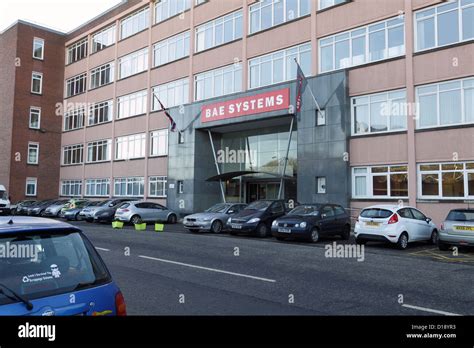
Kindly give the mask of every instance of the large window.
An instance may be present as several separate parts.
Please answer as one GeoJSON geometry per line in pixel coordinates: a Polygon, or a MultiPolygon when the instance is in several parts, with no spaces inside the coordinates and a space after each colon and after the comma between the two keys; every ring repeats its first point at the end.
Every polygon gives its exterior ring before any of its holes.
{"type": "Polygon", "coordinates": [[[422,86],[416,88],[416,93],[418,106],[417,128],[423,128],[474,123],[474,78],[467,78],[469,79],[458,80],[422,86]]]}
{"type": "Polygon", "coordinates": [[[90,87],[91,89],[99,87],[110,83],[113,82],[114,78],[114,62],[112,62],[103,65],[92,70],[91,69],[90,76],[90,87]]]}
{"type": "Polygon", "coordinates": [[[408,167],[405,165],[397,165],[393,166],[385,166],[363,167],[352,168],[352,198],[404,198],[408,197],[408,167]]]}
{"type": "Polygon", "coordinates": [[[152,111],[158,111],[162,109],[157,99],[158,98],[163,104],[166,108],[168,108],[185,104],[189,102],[189,78],[185,78],[180,80],[174,81],[161,85],[152,88],[152,111]]]}
{"type": "Polygon", "coordinates": [[[158,23],[183,12],[191,7],[191,0],[158,0],[155,4],[155,23],[158,23]]]}
{"type": "Polygon", "coordinates": [[[456,163],[430,164],[418,164],[418,195],[420,198],[435,199],[459,199],[474,198],[474,162],[454,162],[456,163]]]}
{"type": "Polygon", "coordinates": [[[419,11],[415,13],[415,25],[416,51],[420,51],[464,41],[474,39],[474,0],[453,0],[444,4],[419,11]]]}
{"type": "Polygon", "coordinates": [[[36,38],[33,39],[33,58],[43,60],[44,56],[44,45],[45,43],[43,39],[34,37],[36,38]]]}
{"type": "Polygon", "coordinates": [[[141,158],[145,157],[146,133],[141,133],[143,134],[138,134],[120,137],[117,137],[115,141],[115,160],[125,160],[137,158],[141,158]]]}
{"type": "Polygon", "coordinates": [[[195,51],[198,52],[235,40],[242,37],[242,10],[240,10],[216,19],[199,26],[196,29],[196,38],[195,51]]]}
{"type": "Polygon", "coordinates": [[[147,28],[149,25],[149,7],[146,7],[122,20],[120,24],[120,39],[124,39],[147,28]]]}
{"type": "Polygon", "coordinates": [[[28,177],[30,178],[26,178],[25,191],[25,195],[28,196],[36,196],[37,194],[37,178],[32,178],[28,177]]]}
{"type": "Polygon", "coordinates": [[[180,59],[184,57],[189,56],[190,52],[190,33],[191,32],[187,31],[156,43],[153,47],[153,55],[154,67],[158,66],[180,59]]]}
{"type": "Polygon", "coordinates": [[[39,143],[29,142],[28,145],[28,151],[27,164],[38,164],[39,160],[39,143]]]}
{"type": "Polygon", "coordinates": [[[168,129],[161,129],[163,130],[158,130],[150,132],[150,156],[166,156],[168,153],[168,129]]]}
{"type": "Polygon", "coordinates": [[[110,184],[110,180],[108,179],[88,179],[85,181],[86,185],[86,189],[85,196],[90,197],[107,197],[109,196],[110,184]]]}
{"type": "Polygon", "coordinates": [[[261,0],[249,7],[250,22],[249,25],[251,34],[295,19],[310,13],[311,9],[310,0],[261,0]]]}
{"type": "Polygon", "coordinates": [[[352,134],[354,135],[403,130],[407,129],[407,113],[406,94],[405,90],[399,90],[375,94],[355,97],[351,99],[352,122],[352,134]]]}
{"type": "Polygon", "coordinates": [[[255,58],[249,60],[249,88],[255,88],[265,86],[277,83],[296,79],[297,71],[297,66],[294,60],[296,58],[306,76],[311,75],[311,43],[307,43],[255,58]]]}
{"type": "Polygon", "coordinates": [[[87,144],[87,163],[91,163],[109,161],[111,158],[111,139],[107,140],[103,140],[91,142],[87,144]]]}
{"type": "Polygon", "coordinates": [[[97,52],[102,50],[110,46],[115,44],[116,38],[116,27],[117,26],[113,25],[109,27],[104,29],[99,32],[98,32],[92,36],[92,53],[97,52]]]}
{"type": "Polygon", "coordinates": [[[107,122],[111,121],[113,116],[113,101],[109,100],[104,102],[96,103],[90,106],[88,121],[88,125],[90,126],[107,122]]]}
{"type": "Polygon", "coordinates": [[[79,197],[82,193],[82,181],[80,180],[62,180],[61,183],[61,196],[79,197]]]}
{"type": "Polygon", "coordinates": [[[319,71],[324,72],[346,68],[362,64],[404,55],[405,53],[404,22],[403,18],[395,18],[352,30],[328,37],[319,40],[319,60],[320,62],[319,71]]]}
{"type": "Polygon", "coordinates": [[[77,109],[66,113],[64,115],[64,122],[63,129],[64,131],[68,131],[81,128],[84,126],[85,111],[82,107],[81,109],[77,109]]]}
{"type": "Polygon", "coordinates": [[[89,39],[85,38],[81,40],[72,45],[67,48],[67,63],[70,64],[80,60],[86,57],[87,56],[88,46],[88,40],[89,39]]]}
{"type": "Polygon", "coordinates": [[[115,178],[114,183],[114,195],[118,197],[142,197],[144,194],[144,177],[129,177],[127,178],[115,178]]]}
{"type": "Polygon", "coordinates": [[[148,181],[149,183],[149,191],[148,196],[151,197],[163,197],[163,198],[167,196],[167,177],[165,176],[151,176],[148,181]]]}
{"type": "Polygon", "coordinates": [[[348,2],[348,0],[318,0],[319,4],[319,10],[320,10],[333,6],[343,3],[348,2]]]}
{"type": "Polygon", "coordinates": [[[148,69],[148,47],[119,58],[119,79],[122,79],[132,75],[140,73],[148,69]]]}
{"type": "Polygon", "coordinates": [[[43,74],[38,72],[33,72],[32,75],[31,88],[31,92],[35,94],[42,94],[43,74]]]}
{"type": "Polygon", "coordinates": [[[117,100],[117,118],[120,119],[138,115],[145,114],[147,109],[147,90],[143,90],[138,92],[123,96],[119,97],[117,100]]]}
{"type": "Polygon", "coordinates": [[[40,129],[41,121],[41,108],[37,107],[30,107],[29,118],[29,128],[32,129],[40,129]]]}
{"type": "Polygon", "coordinates": [[[195,88],[195,101],[221,96],[242,91],[242,68],[241,64],[233,64],[228,66],[198,74],[194,76],[195,88]]]}
{"type": "Polygon", "coordinates": [[[83,151],[84,147],[81,143],[76,145],[71,145],[63,147],[63,152],[62,165],[73,165],[82,164],[83,162],[83,151]]]}
{"type": "Polygon", "coordinates": [[[87,73],[83,73],[81,74],[73,77],[66,80],[66,97],[69,97],[83,93],[86,91],[86,87],[87,73]]]}

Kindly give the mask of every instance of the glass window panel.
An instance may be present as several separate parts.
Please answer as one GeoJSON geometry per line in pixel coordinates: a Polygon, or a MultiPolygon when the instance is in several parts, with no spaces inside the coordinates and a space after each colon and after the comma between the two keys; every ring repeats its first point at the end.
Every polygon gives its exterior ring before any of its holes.
{"type": "Polygon", "coordinates": [[[357,65],[365,63],[366,59],[365,54],[365,37],[360,37],[352,39],[352,65],[357,65]]]}
{"type": "Polygon", "coordinates": [[[335,68],[337,69],[344,68],[350,66],[350,53],[349,40],[344,40],[346,41],[337,42],[335,46],[335,61],[336,65],[335,68]]]}
{"type": "Polygon", "coordinates": [[[462,22],[463,24],[462,29],[462,40],[466,40],[474,38],[474,7],[470,7],[462,10],[462,22]]]}
{"type": "Polygon", "coordinates": [[[321,48],[321,71],[323,72],[333,70],[333,46],[327,46],[321,48]]]}
{"type": "Polygon", "coordinates": [[[262,7],[261,12],[261,30],[264,30],[271,27],[272,25],[272,6],[270,5],[271,6],[266,6],[262,7]]]}
{"type": "Polygon", "coordinates": [[[435,45],[435,18],[430,18],[425,20],[419,21],[417,23],[417,49],[422,50],[434,47],[435,45]]]}
{"type": "MultiPolygon", "coordinates": [[[[284,2],[282,1],[275,1],[273,7],[273,17],[273,25],[277,25],[283,23],[284,21],[284,2]]],[[[291,11],[288,11],[288,6],[290,1],[287,1],[287,13],[291,11]]],[[[293,11],[291,15],[293,19],[294,17],[295,19],[295,14],[293,11]]],[[[292,1],[295,2],[294,0],[292,1]]]]}
{"type": "Polygon", "coordinates": [[[474,173],[469,173],[467,174],[468,186],[468,195],[470,196],[474,196],[474,173]]]}
{"type": "Polygon", "coordinates": [[[438,45],[445,45],[453,43],[459,41],[459,36],[458,11],[452,11],[438,15],[438,45]]]}
{"type": "Polygon", "coordinates": [[[358,196],[362,196],[362,197],[367,195],[367,181],[365,176],[357,176],[355,179],[355,195],[358,196]]]}
{"type": "MultiPolygon", "coordinates": [[[[292,20],[298,17],[298,0],[286,0],[286,14],[287,20],[292,20]]],[[[283,1],[278,1],[280,2],[282,7],[283,7],[283,1]]]]}
{"type": "Polygon", "coordinates": [[[424,96],[419,96],[419,127],[425,127],[434,126],[438,124],[437,117],[437,99],[436,95],[428,95],[424,96]]]}
{"type": "Polygon", "coordinates": [[[358,106],[354,108],[355,127],[354,132],[356,134],[364,134],[369,132],[369,117],[368,106],[366,105],[361,105],[363,106],[358,106]]]}
{"type": "Polygon", "coordinates": [[[404,29],[403,25],[398,27],[392,28],[388,30],[388,57],[392,57],[405,54],[404,43],[404,29]]]}
{"type": "Polygon", "coordinates": [[[474,88],[469,88],[471,89],[465,89],[464,92],[464,99],[465,107],[464,105],[465,113],[465,121],[468,122],[474,122],[474,88]]]}
{"type": "Polygon", "coordinates": [[[369,49],[370,61],[373,61],[382,59],[386,58],[386,53],[385,32],[383,31],[378,31],[380,32],[371,33],[369,36],[369,49]]]}
{"type": "Polygon", "coordinates": [[[450,172],[442,174],[442,189],[443,197],[464,197],[464,177],[463,172],[450,172]]]}
{"type": "Polygon", "coordinates": [[[393,197],[407,197],[408,195],[408,175],[406,174],[394,174],[390,175],[390,195],[393,197]]]}
{"type": "Polygon", "coordinates": [[[437,174],[423,174],[422,177],[422,195],[425,196],[438,196],[439,194],[439,175],[437,174]]]}
{"type": "Polygon", "coordinates": [[[383,175],[385,176],[373,176],[373,195],[376,196],[387,196],[388,194],[388,187],[387,176],[383,175]]]}
{"type": "Polygon", "coordinates": [[[370,117],[371,115],[370,128],[371,132],[375,132],[386,131],[388,130],[388,123],[387,116],[382,114],[384,113],[383,112],[384,102],[378,102],[374,103],[371,103],[370,108],[370,117]]]}
{"type": "Polygon", "coordinates": [[[441,92],[439,96],[440,96],[440,121],[441,125],[447,125],[452,124],[461,123],[462,118],[462,114],[461,91],[459,90],[455,91],[441,92]]]}

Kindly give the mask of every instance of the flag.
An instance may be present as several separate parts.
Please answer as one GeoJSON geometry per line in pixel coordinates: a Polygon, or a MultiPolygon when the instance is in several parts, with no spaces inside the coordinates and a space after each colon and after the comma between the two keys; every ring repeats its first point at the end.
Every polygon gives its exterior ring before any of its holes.
{"type": "Polygon", "coordinates": [[[172,133],[173,132],[175,132],[177,127],[176,123],[168,111],[168,109],[166,109],[160,100],[155,96],[155,97],[160,105],[162,110],[164,112],[170,123],[172,133]]]}
{"type": "Polygon", "coordinates": [[[302,101],[302,96],[307,86],[308,82],[305,76],[303,71],[300,66],[298,62],[295,57],[295,61],[297,65],[297,80],[296,101],[296,113],[297,113],[301,111],[302,101]]]}

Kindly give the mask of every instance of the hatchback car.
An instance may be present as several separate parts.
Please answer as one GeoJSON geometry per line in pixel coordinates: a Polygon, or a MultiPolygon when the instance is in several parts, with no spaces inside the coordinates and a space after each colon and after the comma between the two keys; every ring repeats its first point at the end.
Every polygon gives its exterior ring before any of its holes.
{"type": "Polygon", "coordinates": [[[356,221],[355,230],[356,242],[359,244],[364,244],[368,241],[378,241],[396,244],[399,249],[406,249],[409,242],[424,241],[428,241],[433,244],[437,244],[438,234],[437,226],[433,223],[431,218],[428,217],[416,208],[410,207],[387,205],[378,205],[363,209],[356,221]]]}
{"type": "Polygon", "coordinates": [[[80,214],[81,218],[83,215],[87,222],[109,222],[113,221],[115,213],[117,209],[122,203],[127,202],[132,200],[130,199],[112,199],[104,201],[100,205],[93,207],[88,207],[83,209],[80,214]]]}
{"type": "Polygon", "coordinates": [[[159,204],[151,202],[135,201],[127,202],[119,206],[115,213],[115,220],[135,224],[139,224],[143,222],[166,222],[174,225],[177,221],[177,213],[159,204]]]}
{"type": "Polygon", "coordinates": [[[9,246],[9,250],[17,250],[16,254],[9,254],[0,259],[0,315],[19,316],[37,316],[68,315],[73,316],[126,315],[125,301],[120,290],[113,280],[105,264],[91,243],[79,229],[66,223],[42,218],[17,217],[12,220],[0,218],[0,244],[9,246]]]}
{"type": "Polygon", "coordinates": [[[62,212],[61,213],[61,217],[69,221],[77,221],[81,220],[81,218],[80,214],[82,210],[89,207],[91,208],[97,206],[103,202],[99,201],[78,201],[80,202],[76,202],[74,207],[72,208],[63,208],[62,212]]]}
{"type": "Polygon", "coordinates": [[[316,243],[322,235],[329,236],[340,236],[345,240],[350,239],[351,225],[350,217],[342,206],[333,204],[303,204],[291,210],[288,214],[273,221],[272,228],[272,234],[279,240],[284,240],[287,238],[304,239],[311,242],[316,243]]]}
{"type": "Polygon", "coordinates": [[[220,203],[213,206],[201,213],[198,213],[186,216],[183,221],[183,226],[192,232],[207,231],[215,233],[221,233],[225,229],[227,220],[238,213],[245,208],[248,204],[238,203],[220,203]]]}
{"type": "Polygon", "coordinates": [[[474,209],[455,209],[450,211],[445,221],[441,224],[439,233],[438,246],[440,250],[448,250],[450,246],[474,246],[474,209]]]}
{"type": "Polygon", "coordinates": [[[42,215],[44,217],[59,217],[61,211],[64,207],[69,201],[70,200],[57,200],[57,201],[47,207],[42,215]]]}

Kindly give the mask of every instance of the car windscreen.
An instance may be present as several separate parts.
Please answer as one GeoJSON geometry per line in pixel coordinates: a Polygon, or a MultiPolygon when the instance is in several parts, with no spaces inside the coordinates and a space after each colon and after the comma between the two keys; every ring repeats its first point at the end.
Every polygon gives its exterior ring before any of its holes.
{"type": "Polygon", "coordinates": [[[0,199],[6,200],[7,199],[7,195],[6,191],[2,190],[0,190],[0,199]]]}
{"type": "Polygon", "coordinates": [[[97,205],[103,207],[107,206],[111,203],[115,201],[112,200],[109,200],[105,201],[101,202],[101,204],[97,205]]]}
{"type": "Polygon", "coordinates": [[[320,207],[319,206],[303,205],[302,205],[295,208],[288,213],[288,215],[300,215],[307,216],[314,215],[312,216],[318,215],[320,207]]]}
{"type": "Polygon", "coordinates": [[[224,204],[217,204],[206,210],[206,212],[215,213],[224,213],[228,205],[224,204]]]}
{"type": "Polygon", "coordinates": [[[386,209],[376,208],[368,208],[370,209],[365,209],[361,212],[360,216],[364,218],[386,218],[390,217],[393,213],[392,211],[386,209]]]}
{"type": "Polygon", "coordinates": [[[470,211],[464,210],[452,210],[448,215],[447,219],[445,220],[463,222],[461,221],[470,222],[474,222],[474,210],[470,211]]]}
{"type": "Polygon", "coordinates": [[[267,209],[271,204],[273,202],[269,201],[257,201],[248,205],[245,209],[246,210],[256,210],[263,211],[267,209]]]}
{"type": "MultiPolygon", "coordinates": [[[[0,258],[0,283],[27,299],[32,299],[56,295],[109,282],[110,276],[105,266],[91,244],[79,232],[73,231],[55,232],[42,231],[38,233],[7,235],[0,236],[0,253],[3,249],[5,253],[0,258]]],[[[0,305],[16,302],[0,293],[0,305]]]]}

